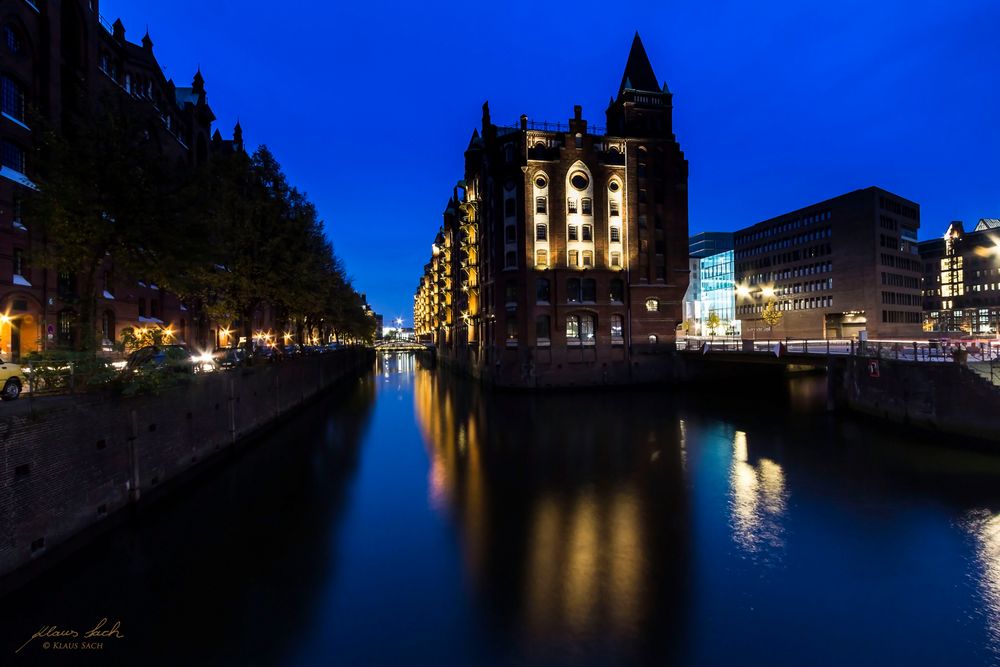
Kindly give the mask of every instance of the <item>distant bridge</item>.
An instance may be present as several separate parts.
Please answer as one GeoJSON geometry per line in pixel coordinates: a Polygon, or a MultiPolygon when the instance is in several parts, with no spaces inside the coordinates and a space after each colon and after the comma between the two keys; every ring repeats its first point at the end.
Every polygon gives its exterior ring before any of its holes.
{"type": "Polygon", "coordinates": [[[433,345],[427,344],[412,340],[383,340],[376,342],[375,347],[377,352],[426,352],[434,349],[433,345]]]}

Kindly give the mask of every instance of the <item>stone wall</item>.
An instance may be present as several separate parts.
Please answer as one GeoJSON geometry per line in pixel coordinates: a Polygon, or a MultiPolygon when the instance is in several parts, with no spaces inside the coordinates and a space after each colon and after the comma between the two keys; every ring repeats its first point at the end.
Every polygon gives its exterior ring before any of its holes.
{"type": "Polygon", "coordinates": [[[185,382],[156,396],[135,397],[91,396],[69,401],[37,400],[30,411],[22,410],[5,418],[0,405],[0,578],[47,553],[222,450],[236,446],[243,438],[338,381],[369,367],[374,359],[369,350],[343,350],[322,356],[184,378],[185,382]]]}

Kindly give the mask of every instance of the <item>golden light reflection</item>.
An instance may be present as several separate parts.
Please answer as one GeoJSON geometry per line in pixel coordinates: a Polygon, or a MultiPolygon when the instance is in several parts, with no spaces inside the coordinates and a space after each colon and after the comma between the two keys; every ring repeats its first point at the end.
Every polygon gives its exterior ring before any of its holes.
{"type": "Polygon", "coordinates": [[[734,539],[741,548],[750,553],[771,556],[784,547],[782,519],[786,509],[787,493],[783,469],[778,463],[766,458],[760,458],[755,467],[749,461],[749,444],[746,432],[736,431],[733,438],[730,474],[730,502],[731,524],[734,539]]]}

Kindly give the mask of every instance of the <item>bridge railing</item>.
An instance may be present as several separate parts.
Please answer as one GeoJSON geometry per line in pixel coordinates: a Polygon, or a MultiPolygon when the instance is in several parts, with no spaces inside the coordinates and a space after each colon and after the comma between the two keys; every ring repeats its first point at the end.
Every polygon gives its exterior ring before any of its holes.
{"type": "Polygon", "coordinates": [[[803,338],[745,339],[718,336],[714,337],[684,337],[677,340],[677,350],[711,352],[772,353],[777,355],[788,354],[843,355],[925,362],[949,362],[953,361],[987,363],[1000,367],[1000,340],[980,340],[958,341],[943,339],[912,340],[894,339],[860,341],[853,339],[817,339],[803,338]]]}

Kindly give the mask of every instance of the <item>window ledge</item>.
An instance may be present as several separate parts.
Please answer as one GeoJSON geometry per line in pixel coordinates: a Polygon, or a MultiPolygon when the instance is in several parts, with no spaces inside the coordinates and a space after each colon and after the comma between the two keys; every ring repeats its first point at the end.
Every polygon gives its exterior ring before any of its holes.
{"type": "Polygon", "coordinates": [[[16,229],[24,231],[27,231],[27,227],[21,222],[18,220],[16,220],[12,222],[12,226],[15,230],[16,229]]]}
{"type": "Polygon", "coordinates": [[[37,186],[24,174],[16,170],[6,166],[0,166],[0,177],[3,177],[25,187],[32,189],[37,191],[37,186]]]}
{"type": "Polygon", "coordinates": [[[14,273],[12,277],[12,283],[15,285],[30,287],[33,285],[25,278],[22,275],[14,273]]]}
{"type": "Polygon", "coordinates": [[[22,121],[10,115],[5,112],[0,112],[0,116],[6,119],[24,129],[30,132],[31,128],[22,121]]]}
{"type": "Polygon", "coordinates": [[[40,13],[40,9],[34,1],[35,0],[25,0],[25,3],[31,7],[36,13],[40,13]]]}
{"type": "Polygon", "coordinates": [[[510,348],[514,348],[518,347],[518,342],[515,338],[514,340],[507,340],[506,343],[506,347],[510,348]]]}

